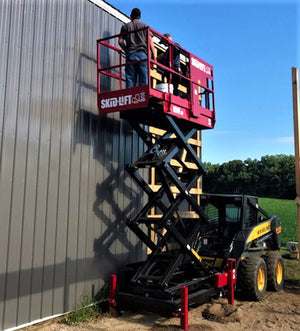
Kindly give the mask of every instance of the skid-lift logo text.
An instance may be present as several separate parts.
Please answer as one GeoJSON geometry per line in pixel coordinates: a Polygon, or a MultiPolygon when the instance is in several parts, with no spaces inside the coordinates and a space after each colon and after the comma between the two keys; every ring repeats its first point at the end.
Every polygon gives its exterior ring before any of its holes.
{"type": "Polygon", "coordinates": [[[191,62],[192,65],[205,73],[209,75],[211,75],[211,71],[210,67],[209,67],[203,63],[192,57],[191,62]]]}
{"type": "Polygon", "coordinates": [[[124,106],[133,104],[137,104],[143,102],[147,101],[146,100],[145,92],[139,92],[141,93],[137,93],[134,95],[127,95],[116,97],[115,97],[104,99],[101,100],[101,109],[111,108],[120,106],[124,106]]]}

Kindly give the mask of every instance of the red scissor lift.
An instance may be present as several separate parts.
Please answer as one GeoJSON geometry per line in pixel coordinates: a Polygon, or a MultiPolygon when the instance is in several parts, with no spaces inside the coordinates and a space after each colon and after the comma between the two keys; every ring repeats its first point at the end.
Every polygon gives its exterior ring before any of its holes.
{"type": "Polygon", "coordinates": [[[145,261],[128,267],[120,280],[120,286],[117,296],[118,304],[128,307],[170,313],[179,310],[182,302],[180,293],[182,286],[187,286],[189,294],[189,304],[203,302],[220,292],[215,286],[216,270],[203,265],[201,258],[197,253],[197,239],[208,222],[208,219],[190,192],[199,178],[206,170],[188,141],[198,129],[213,129],[215,122],[213,76],[213,67],[204,61],[179,46],[152,29],[147,28],[148,40],[150,35],[162,53],[169,49],[169,67],[152,59],[149,44],[147,61],[148,73],[148,85],[125,89],[125,66],[134,63],[126,63],[124,54],[117,44],[118,35],[97,40],[98,91],[98,106],[100,114],[120,112],[122,118],[128,121],[145,143],[147,149],[133,164],[127,165],[127,171],[148,196],[148,202],[141,209],[134,218],[128,220],[127,225],[145,244],[152,251],[145,261]],[[165,72],[168,80],[165,84],[170,89],[176,75],[181,92],[180,97],[157,89],[157,78],[165,72]],[[140,173],[140,169],[155,168],[161,186],[158,191],[154,191],[140,173]],[[182,73],[174,71],[172,55],[175,46],[180,55],[182,73]],[[166,130],[162,136],[152,135],[149,130],[150,125],[166,130]],[[191,169],[182,161],[182,152],[196,165],[191,169]],[[103,53],[106,57],[109,53],[116,63],[103,63],[103,53]],[[151,217],[150,211],[154,208],[159,211],[162,216],[158,218],[151,217]],[[181,166],[180,171],[171,165],[171,160],[176,160],[181,166]],[[151,232],[156,232],[156,241],[149,236],[151,232]],[[171,191],[171,186],[176,187],[178,194],[171,191]],[[104,77],[110,82],[103,85],[104,77]]]}

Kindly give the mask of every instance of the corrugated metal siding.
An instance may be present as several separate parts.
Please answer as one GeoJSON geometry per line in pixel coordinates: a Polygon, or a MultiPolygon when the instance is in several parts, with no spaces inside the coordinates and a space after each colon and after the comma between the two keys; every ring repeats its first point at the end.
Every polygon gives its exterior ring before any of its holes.
{"type": "Polygon", "coordinates": [[[118,33],[122,23],[87,0],[0,0],[0,7],[0,154],[1,158],[0,179],[0,215],[1,219],[0,248],[0,328],[3,329],[73,309],[85,292],[89,294],[96,293],[103,285],[103,280],[117,265],[141,258],[144,251],[136,239],[125,227],[125,216],[132,214],[142,199],[142,195],[124,171],[125,164],[133,160],[143,150],[143,145],[123,121],[119,120],[118,114],[101,118],[97,115],[96,96],[96,38],[118,33]]]}

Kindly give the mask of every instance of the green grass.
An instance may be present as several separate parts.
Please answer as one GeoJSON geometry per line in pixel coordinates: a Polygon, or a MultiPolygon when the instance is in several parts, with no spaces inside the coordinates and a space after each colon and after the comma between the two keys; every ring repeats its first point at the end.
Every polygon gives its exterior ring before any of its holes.
{"type": "Polygon", "coordinates": [[[271,215],[277,215],[280,219],[282,227],[281,242],[283,246],[289,241],[298,241],[297,230],[297,223],[296,204],[294,201],[290,200],[275,199],[263,198],[259,198],[259,206],[271,215]]]}
{"type": "Polygon", "coordinates": [[[99,311],[99,305],[97,305],[96,301],[88,295],[84,295],[82,298],[80,305],[72,312],[65,317],[62,321],[64,323],[70,325],[75,325],[79,323],[88,322],[95,319],[99,316],[100,312],[99,311]]]}
{"type": "Polygon", "coordinates": [[[300,278],[299,265],[299,261],[295,259],[291,259],[290,256],[290,252],[285,248],[281,248],[280,253],[282,256],[284,260],[285,276],[285,284],[289,286],[295,286],[299,287],[300,285],[300,278]]]}

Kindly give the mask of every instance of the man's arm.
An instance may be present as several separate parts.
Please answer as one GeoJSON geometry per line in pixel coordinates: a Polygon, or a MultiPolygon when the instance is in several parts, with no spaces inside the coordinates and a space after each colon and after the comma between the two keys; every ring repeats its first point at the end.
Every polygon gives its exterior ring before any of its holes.
{"type": "Polygon", "coordinates": [[[118,40],[119,46],[120,46],[122,50],[126,51],[126,49],[125,40],[120,36],[118,40]]]}
{"type": "Polygon", "coordinates": [[[157,61],[155,50],[155,49],[152,37],[150,35],[150,48],[152,52],[154,60],[155,61],[157,61]]]}

